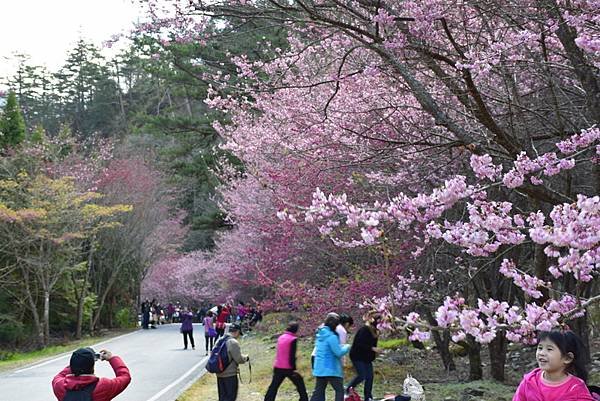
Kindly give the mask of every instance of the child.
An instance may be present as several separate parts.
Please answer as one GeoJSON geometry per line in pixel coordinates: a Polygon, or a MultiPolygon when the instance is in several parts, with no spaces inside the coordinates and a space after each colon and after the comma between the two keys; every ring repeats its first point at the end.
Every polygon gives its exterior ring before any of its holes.
{"type": "Polygon", "coordinates": [[[583,345],[580,339],[571,331],[552,331],[539,333],[536,357],[539,367],[526,374],[520,384],[512,401],[594,401],[586,386],[587,374],[582,357],[583,345]]]}

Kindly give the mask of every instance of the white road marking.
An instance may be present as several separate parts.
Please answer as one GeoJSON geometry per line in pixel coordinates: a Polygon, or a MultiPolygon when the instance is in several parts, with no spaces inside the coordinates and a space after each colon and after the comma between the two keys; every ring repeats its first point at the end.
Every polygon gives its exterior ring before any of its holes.
{"type": "Polygon", "coordinates": [[[169,391],[178,384],[185,379],[195,370],[206,361],[210,358],[206,355],[203,359],[191,368],[178,379],[175,381],[151,398],[146,401],[157,401],[158,399],[169,391]]]}
{"type": "MultiPolygon", "coordinates": [[[[76,350],[72,350],[52,359],[21,369],[15,371],[12,373],[19,373],[34,369],[54,362],[69,356],[76,350]]],[[[91,346],[95,348],[99,346],[115,340],[120,339],[138,332],[137,330],[130,333],[124,334],[98,343],[91,346]]]]}

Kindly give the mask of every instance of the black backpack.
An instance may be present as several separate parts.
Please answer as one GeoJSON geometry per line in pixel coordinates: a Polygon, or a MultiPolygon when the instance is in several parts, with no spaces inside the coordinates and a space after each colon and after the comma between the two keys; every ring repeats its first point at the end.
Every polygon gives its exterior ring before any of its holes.
{"type": "Polygon", "coordinates": [[[84,387],[79,390],[67,390],[65,396],[62,401],[93,401],[92,394],[96,387],[98,381],[90,384],[84,387]]]}

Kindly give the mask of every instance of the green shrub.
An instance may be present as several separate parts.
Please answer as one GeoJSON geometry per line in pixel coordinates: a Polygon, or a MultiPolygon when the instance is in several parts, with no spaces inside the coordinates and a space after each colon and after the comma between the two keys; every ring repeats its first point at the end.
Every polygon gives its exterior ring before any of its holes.
{"type": "Polygon", "coordinates": [[[15,353],[10,351],[0,349],[0,361],[5,361],[13,359],[13,358],[15,355],[15,353]]]}
{"type": "Polygon", "coordinates": [[[132,312],[130,308],[121,308],[116,312],[115,317],[118,327],[123,328],[131,328],[137,326],[134,318],[136,316],[132,312]]]}
{"type": "Polygon", "coordinates": [[[1,318],[0,319],[0,343],[5,344],[12,346],[15,346],[17,342],[23,339],[25,334],[24,327],[23,323],[18,321],[11,316],[6,316],[1,318]]]}

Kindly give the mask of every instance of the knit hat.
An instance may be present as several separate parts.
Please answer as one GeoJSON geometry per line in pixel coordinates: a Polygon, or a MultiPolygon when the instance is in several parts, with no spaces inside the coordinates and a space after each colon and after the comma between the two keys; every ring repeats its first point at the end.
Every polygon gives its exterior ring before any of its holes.
{"type": "Polygon", "coordinates": [[[95,357],[95,353],[93,349],[89,347],[81,348],[73,352],[73,353],[70,359],[70,367],[71,371],[74,375],[91,374],[94,372],[95,357]]]}
{"type": "Polygon", "coordinates": [[[243,335],[243,333],[241,325],[237,323],[232,323],[229,327],[229,332],[236,331],[237,331],[241,334],[239,335],[243,335]]]}

